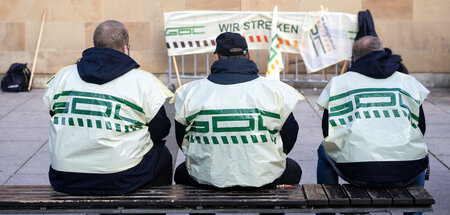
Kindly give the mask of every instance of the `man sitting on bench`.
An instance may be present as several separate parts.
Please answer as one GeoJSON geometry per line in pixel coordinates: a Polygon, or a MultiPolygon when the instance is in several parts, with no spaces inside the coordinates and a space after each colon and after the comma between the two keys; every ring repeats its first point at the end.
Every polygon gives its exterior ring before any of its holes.
{"type": "Polygon", "coordinates": [[[163,106],[166,98],[173,95],[154,75],[139,69],[139,65],[129,56],[129,40],[128,31],[122,23],[108,19],[96,28],[94,35],[94,47],[84,51],[82,57],[77,64],[66,67],[60,70],[50,82],[49,87],[44,97],[44,101],[50,110],[51,120],[49,141],[51,156],[51,164],[49,172],[50,183],[56,191],[79,195],[119,195],[133,191],[144,185],[168,185],[172,183],[172,157],[163,140],[169,133],[170,123],[163,106]]]}
{"type": "Polygon", "coordinates": [[[425,172],[428,165],[427,147],[423,139],[425,131],[425,118],[421,105],[427,96],[429,91],[413,77],[407,74],[406,68],[401,63],[401,58],[397,55],[393,55],[389,49],[384,49],[380,40],[372,36],[365,36],[355,42],[353,49],[354,62],[347,73],[333,78],[323,91],[317,101],[318,106],[324,109],[322,124],[324,140],[318,150],[317,183],[322,184],[338,184],[338,176],[352,184],[364,187],[399,187],[414,183],[424,186],[425,172]]]}
{"type": "Polygon", "coordinates": [[[247,189],[272,188],[279,184],[298,184],[301,176],[301,169],[298,163],[286,156],[293,147],[297,139],[298,125],[292,113],[296,103],[304,97],[291,87],[279,81],[269,80],[259,76],[256,64],[250,60],[247,45],[245,38],[236,33],[225,32],[219,35],[216,40],[217,47],[215,52],[217,59],[211,67],[211,75],[204,79],[191,82],[180,87],[171,101],[175,103],[176,115],[176,136],[178,144],[186,155],[186,161],[177,167],[174,178],[176,183],[198,186],[209,189],[223,188],[230,189],[247,189]]]}

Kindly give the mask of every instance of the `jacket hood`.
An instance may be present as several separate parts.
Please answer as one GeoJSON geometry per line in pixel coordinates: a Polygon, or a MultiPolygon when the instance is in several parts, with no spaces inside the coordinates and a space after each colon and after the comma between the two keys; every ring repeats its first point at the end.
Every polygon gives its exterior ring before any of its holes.
{"type": "Polygon", "coordinates": [[[408,74],[406,67],[401,63],[402,59],[400,55],[393,55],[391,50],[387,48],[383,49],[385,50],[375,51],[371,52],[361,57],[355,61],[349,69],[349,71],[356,72],[367,76],[372,78],[381,79],[387,78],[397,71],[408,74]]]}
{"type": "Polygon", "coordinates": [[[215,61],[211,67],[211,75],[209,75],[207,79],[217,84],[235,84],[250,81],[259,77],[258,74],[258,69],[256,65],[253,61],[247,59],[239,58],[229,58],[215,61]]]}
{"type": "Polygon", "coordinates": [[[82,54],[82,58],[80,60],[77,64],[78,72],[82,80],[89,83],[102,84],[109,82],[135,68],[139,68],[141,66],[135,62],[132,58],[125,54],[119,51],[113,49],[107,48],[98,47],[94,47],[85,50],[82,54]]]}

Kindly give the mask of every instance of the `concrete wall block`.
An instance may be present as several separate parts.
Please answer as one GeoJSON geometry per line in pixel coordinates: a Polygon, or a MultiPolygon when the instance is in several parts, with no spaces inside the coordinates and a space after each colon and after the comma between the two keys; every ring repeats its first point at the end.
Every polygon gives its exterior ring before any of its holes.
{"type": "Polygon", "coordinates": [[[1,23],[0,24],[0,44],[2,44],[0,47],[0,51],[24,51],[25,49],[25,27],[24,23],[21,23],[3,22],[1,23]]]}
{"type": "Polygon", "coordinates": [[[427,51],[401,51],[393,50],[394,54],[400,54],[403,60],[403,63],[407,68],[410,73],[425,72],[429,67],[426,62],[426,59],[427,51]]]}
{"type": "Polygon", "coordinates": [[[0,51],[0,58],[2,63],[0,63],[0,74],[5,74],[9,68],[12,63],[27,63],[31,71],[31,67],[34,55],[34,52],[16,51],[0,51]]]}
{"type": "Polygon", "coordinates": [[[241,1],[241,10],[244,11],[273,11],[274,6],[277,5],[279,11],[303,11],[300,6],[301,1],[299,0],[243,0],[245,1],[241,1]]]}
{"type": "Polygon", "coordinates": [[[412,20],[413,16],[413,10],[414,0],[394,0],[396,1],[390,0],[362,0],[362,9],[364,10],[369,9],[371,12],[374,19],[380,19],[399,20],[397,19],[404,20],[412,20]]]}
{"type": "MultiPolygon", "coordinates": [[[[15,22],[32,21],[41,21],[44,9],[47,8],[47,13],[49,13],[50,5],[51,0],[0,0],[0,21],[11,21],[15,22]]],[[[49,14],[47,14],[47,20],[49,20],[49,14]]]]}
{"type": "Polygon", "coordinates": [[[58,0],[56,1],[52,1],[51,9],[52,11],[51,15],[52,21],[96,21],[101,19],[101,15],[100,10],[101,12],[102,1],[94,0],[58,0]]]}
{"type": "Polygon", "coordinates": [[[301,0],[300,5],[300,6],[297,11],[315,11],[320,10],[320,5],[322,5],[326,8],[328,8],[328,11],[333,12],[342,12],[346,13],[357,14],[361,9],[361,0],[341,0],[337,1],[333,0],[301,0]]]}
{"type": "MultiPolygon", "coordinates": [[[[85,29],[84,22],[47,22],[44,27],[41,42],[40,51],[82,51],[85,46],[85,29]]],[[[35,51],[41,23],[39,22],[27,22],[25,26],[25,36],[26,44],[25,46],[27,51],[35,51]]]]}
{"type": "Polygon", "coordinates": [[[163,23],[164,22],[164,18],[163,13],[164,9],[162,4],[160,1],[156,0],[141,0],[140,3],[140,7],[139,5],[140,11],[139,10],[140,16],[140,21],[144,21],[153,23],[154,22],[159,23],[163,23]]]}
{"type": "Polygon", "coordinates": [[[236,11],[240,11],[241,9],[241,0],[229,0],[225,1],[221,0],[186,0],[186,10],[215,10],[236,11]]]}
{"type": "Polygon", "coordinates": [[[186,0],[173,0],[169,1],[165,0],[158,0],[162,6],[163,10],[163,12],[168,12],[175,11],[186,10],[186,0]]]}
{"type": "MultiPolygon", "coordinates": [[[[167,54],[160,52],[138,51],[134,51],[136,52],[131,52],[131,57],[141,66],[140,68],[149,72],[156,74],[162,73],[166,73],[166,69],[168,69],[168,61],[167,54]]],[[[175,75],[175,72],[173,72],[173,75],[175,75]]]]}
{"type": "Polygon", "coordinates": [[[448,0],[414,0],[414,8],[413,19],[416,20],[425,20],[446,21],[450,21],[450,4],[448,0]]]}
{"type": "MultiPolygon", "coordinates": [[[[78,51],[63,51],[51,52],[47,52],[39,53],[37,62],[36,63],[36,69],[35,73],[44,74],[51,74],[51,75],[55,74],[61,69],[67,66],[75,64],[81,57],[82,56],[82,52],[78,51]]],[[[33,63],[30,63],[30,70],[31,68],[31,64],[33,63]]]]}
{"type": "Polygon", "coordinates": [[[93,41],[93,35],[96,28],[100,23],[101,22],[87,22],[84,24],[85,30],[85,49],[89,48],[94,46],[93,41]]]}
{"type": "MultiPolygon", "coordinates": [[[[385,46],[390,47],[396,50],[425,50],[430,49],[431,45],[432,45],[434,36],[428,24],[424,22],[420,22],[406,21],[400,20],[398,21],[382,22],[382,25],[376,24],[376,28],[380,30],[381,36],[385,46]]],[[[374,22],[377,23],[378,19],[374,22]]]]}
{"type": "Polygon", "coordinates": [[[121,0],[105,0],[107,1],[103,1],[102,15],[102,20],[110,20],[108,19],[117,20],[122,22],[129,21],[139,21],[140,7],[140,3],[139,5],[140,0],[129,0],[125,1],[121,0]]]}
{"type": "Polygon", "coordinates": [[[167,57],[167,47],[165,42],[165,38],[164,23],[150,23],[150,36],[149,34],[150,44],[149,51],[154,52],[163,52],[167,57]]]}
{"type": "Polygon", "coordinates": [[[128,30],[130,39],[131,51],[136,50],[149,50],[150,48],[150,24],[147,22],[125,22],[124,24],[128,30]]]}

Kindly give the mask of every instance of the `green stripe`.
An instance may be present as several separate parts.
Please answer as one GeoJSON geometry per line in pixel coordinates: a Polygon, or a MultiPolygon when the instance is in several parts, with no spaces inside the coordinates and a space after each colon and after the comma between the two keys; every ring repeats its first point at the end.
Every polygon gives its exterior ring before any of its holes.
{"type": "Polygon", "coordinates": [[[358,119],[362,118],[360,117],[360,113],[359,112],[355,112],[355,117],[358,119]]]}
{"type": "Polygon", "coordinates": [[[339,121],[341,125],[346,125],[346,123],[344,119],[340,118],[339,117],[339,121]]]}
{"type": "Polygon", "coordinates": [[[350,114],[348,117],[349,122],[352,122],[353,120],[353,118],[350,114]]]}
{"type": "Polygon", "coordinates": [[[253,109],[228,109],[208,110],[202,110],[186,118],[189,124],[193,119],[197,117],[197,115],[210,115],[229,114],[243,114],[260,113],[261,115],[273,118],[280,119],[280,114],[264,111],[255,108],[253,109]]]}
{"type": "Polygon", "coordinates": [[[242,141],[244,144],[248,144],[248,140],[246,136],[240,136],[242,141]]]}
{"type": "Polygon", "coordinates": [[[419,117],[414,114],[410,112],[411,116],[414,120],[419,121],[419,117]]]}
{"type": "Polygon", "coordinates": [[[112,122],[106,121],[105,122],[106,129],[111,130],[112,130],[111,123],[112,122]]]}
{"type": "Polygon", "coordinates": [[[61,125],[65,125],[65,117],[62,117],[61,120],[61,125]]]}
{"type": "Polygon", "coordinates": [[[114,101],[124,104],[136,110],[141,113],[144,113],[142,108],[135,104],[129,101],[122,98],[117,97],[105,94],[94,93],[90,92],[72,91],[63,91],[62,93],[54,95],[53,99],[55,100],[62,96],[77,96],[86,97],[97,98],[114,101]]]}
{"type": "Polygon", "coordinates": [[[258,141],[256,135],[252,135],[250,136],[251,138],[253,143],[257,143],[258,141]]]}
{"type": "Polygon", "coordinates": [[[222,141],[224,144],[228,144],[228,140],[226,136],[221,136],[222,141]]]}
{"type": "Polygon", "coordinates": [[[357,32],[355,31],[347,31],[348,33],[352,33],[357,34],[357,32]]]}
{"type": "Polygon", "coordinates": [[[198,144],[201,144],[201,137],[199,136],[195,136],[195,140],[196,140],[198,144]]]}
{"type": "Polygon", "coordinates": [[[402,110],[404,111],[402,111],[405,117],[408,115],[406,111],[402,110]]]}
{"type": "Polygon", "coordinates": [[[266,135],[260,135],[262,142],[267,142],[267,138],[266,135]]]}
{"type": "Polygon", "coordinates": [[[231,136],[231,137],[233,144],[238,144],[238,141],[236,136],[231,136]]]}
{"type": "Polygon", "coordinates": [[[213,136],[212,138],[213,144],[219,144],[217,137],[213,136]]]}
{"type": "Polygon", "coordinates": [[[90,128],[92,128],[92,120],[91,119],[87,119],[87,126],[90,128]]]}
{"type": "Polygon", "coordinates": [[[336,124],[335,119],[334,121],[333,119],[329,121],[332,127],[333,126],[334,127],[338,125],[336,124]]]}
{"type": "Polygon", "coordinates": [[[390,118],[390,115],[388,110],[383,110],[383,113],[386,118],[390,118]]]}
{"type": "Polygon", "coordinates": [[[77,118],[78,124],[80,127],[84,127],[84,124],[83,119],[79,118],[77,118]]]}
{"type": "Polygon", "coordinates": [[[121,132],[121,128],[120,124],[115,123],[115,127],[117,132],[121,132]]]}
{"type": "Polygon", "coordinates": [[[329,115],[330,117],[342,115],[350,112],[353,111],[353,105],[351,101],[348,102],[331,108],[330,107],[330,111],[329,115]]]}
{"type": "Polygon", "coordinates": [[[128,133],[129,131],[129,127],[130,126],[126,125],[123,127],[125,128],[125,132],[128,133]]]}
{"type": "Polygon", "coordinates": [[[102,128],[102,124],[100,120],[96,120],[96,126],[99,130],[100,129],[102,128]]]}
{"type": "Polygon", "coordinates": [[[336,100],[349,96],[353,94],[364,92],[371,92],[390,91],[397,91],[409,97],[414,100],[417,104],[420,104],[420,101],[414,99],[410,94],[403,90],[399,88],[365,88],[363,89],[359,89],[353,90],[340,94],[330,97],[329,102],[336,100]]]}
{"type": "Polygon", "coordinates": [[[363,111],[363,113],[366,119],[367,118],[371,118],[370,113],[367,111],[363,111]]]}
{"type": "Polygon", "coordinates": [[[380,118],[380,114],[378,110],[374,110],[373,112],[375,117],[378,118],[380,118]]]}
{"type": "Polygon", "coordinates": [[[194,143],[194,136],[192,135],[189,136],[189,141],[190,143],[194,143]]]}
{"type": "Polygon", "coordinates": [[[392,110],[393,113],[395,117],[400,117],[400,115],[398,111],[399,110],[392,110]]]}
{"type": "Polygon", "coordinates": [[[54,117],[53,122],[53,124],[58,124],[58,117],[54,117]]]}
{"type": "Polygon", "coordinates": [[[209,141],[208,137],[204,136],[203,135],[203,140],[205,144],[210,144],[209,141]]]}
{"type": "Polygon", "coordinates": [[[74,122],[73,118],[70,117],[68,121],[70,126],[74,126],[74,122]]]}

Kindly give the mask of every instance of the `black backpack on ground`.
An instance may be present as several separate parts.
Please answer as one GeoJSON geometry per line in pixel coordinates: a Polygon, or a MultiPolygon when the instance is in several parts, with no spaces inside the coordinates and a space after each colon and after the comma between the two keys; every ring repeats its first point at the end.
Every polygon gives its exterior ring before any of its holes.
{"type": "Polygon", "coordinates": [[[13,63],[8,70],[6,74],[3,78],[1,82],[1,86],[3,91],[8,92],[14,92],[27,91],[30,78],[30,71],[25,62],[25,64],[19,63],[13,63]]]}

